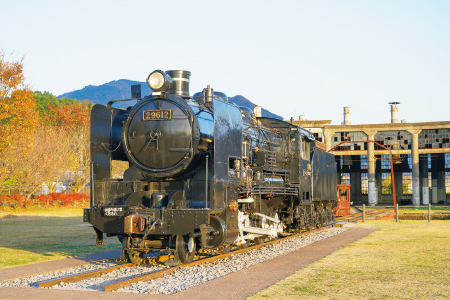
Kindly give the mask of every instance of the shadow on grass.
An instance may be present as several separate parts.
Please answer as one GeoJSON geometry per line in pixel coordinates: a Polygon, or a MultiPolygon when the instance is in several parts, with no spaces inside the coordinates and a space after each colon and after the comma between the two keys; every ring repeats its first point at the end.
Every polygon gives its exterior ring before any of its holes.
{"type": "Polygon", "coordinates": [[[100,253],[115,250],[114,255],[119,258],[122,246],[116,237],[104,238],[104,246],[100,247],[94,246],[96,241],[96,236],[92,227],[87,223],[83,222],[82,216],[59,217],[55,216],[6,215],[0,219],[0,244],[1,250],[0,267],[5,267],[52,259],[71,257],[86,261],[94,261],[102,258],[100,253]]]}

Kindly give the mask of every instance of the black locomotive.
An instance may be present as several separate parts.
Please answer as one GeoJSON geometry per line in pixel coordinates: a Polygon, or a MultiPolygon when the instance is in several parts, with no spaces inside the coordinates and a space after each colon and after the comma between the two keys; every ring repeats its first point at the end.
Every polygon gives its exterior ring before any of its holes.
{"type": "Polygon", "coordinates": [[[192,261],[196,251],[201,248],[229,250],[231,245],[244,246],[249,243],[277,237],[280,232],[291,230],[307,230],[311,227],[318,227],[333,220],[333,209],[336,205],[336,168],[333,155],[319,148],[310,132],[292,124],[280,120],[255,116],[252,110],[229,103],[226,95],[208,87],[193,96],[189,95],[190,71],[164,71],[156,70],[149,75],[147,82],[153,92],[150,96],[140,97],[139,87],[132,86],[132,94],[137,103],[125,110],[112,107],[113,101],[106,106],[97,104],[91,110],[91,206],[84,211],[84,221],[92,224],[97,234],[97,245],[103,245],[103,232],[108,236],[117,236],[123,245],[122,259],[127,259],[134,263],[141,262],[145,253],[157,249],[172,253],[183,263],[192,261]],[[120,179],[111,178],[111,160],[129,161],[129,167],[120,179]]]}

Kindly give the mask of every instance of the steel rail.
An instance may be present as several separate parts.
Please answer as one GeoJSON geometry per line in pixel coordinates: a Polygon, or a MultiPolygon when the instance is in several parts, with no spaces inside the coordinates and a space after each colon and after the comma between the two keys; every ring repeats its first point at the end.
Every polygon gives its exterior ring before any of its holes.
{"type": "MultiPolygon", "coordinates": [[[[61,282],[70,283],[76,282],[87,279],[95,277],[126,267],[134,267],[137,265],[130,263],[126,263],[128,264],[123,264],[104,269],[97,270],[89,272],[54,279],[38,282],[38,287],[49,287],[60,284],[61,282]]],[[[174,255],[165,255],[161,256],[147,258],[145,259],[145,263],[154,263],[163,262],[174,258],[174,255]]]]}
{"type": "MultiPolygon", "coordinates": [[[[134,277],[103,286],[104,292],[116,290],[123,287],[129,286],[134,283],[141,281],[148,281],[160,278],[173,273],[180,268],[190,267],[206,263],[210,263],[237,254],[243,253],[273,244],[274,244],[296,237],[319,231],[324,229],[331,228],[334,224],[329,224],[323,227],[308,231],[291,235],[273,240],[257,245],[250,246],[245,248],[235,250],[228,253],[215,255],[210,257],[199,259],[193,262],[156,271],[134,277]]],[[[55,285],[58,285],[63,282],[70,283],[79,281],[95,277],[126,267],[134,267],[137,265],[130,263],[128,263],[108,268],[60,278],[38,282],[38,287],[51,287],[55,285]]],[[[154,263],[167,261],[175,257],[172,255],[165,255],[161,256],[155,257],[145,259],[145,263],[154,263]]]]}
{"type": "Polygon", "coordinates": [[[225,254],[221,254],[201,259],[195,261],[190,263],[161,270],[124,280],[111,284],[103,286],[105,292],[110,291],[116,290],[123,287],[129,286],[134,283],[141,281],[148,281],[160,278],[173,273],[180,268],[190,267],[201,264],[206,263],[210,263],[222,259],[226,258],[232,255],[243,253],[273,244],[275,244],[288,239],[304,235],[332,227],[332,224],[309,231],[304,232],[292,235],[274,240],[258,245],[251,246],[246,248],[235,250],[225,254]]]}
{"type": "MultiPolygon", "coordinates": [[[[357,214],[353,214],[345,216],[340,217],[335,219],[337,221],[355,221],[361,219],[362,219],[362,213],[355,213],[357,214]]],[[[374,216],[379,215],[385,213],[389,211],[389,209],[384,209],[380,210],[372,210],[368,212],[366,212],[366,216],[374,216]]]]}
{"type": "MultiPolygon", "coordinates": [[[[376,211],[370,214],[369,215],[369,216],[374,217],[381,215],[387,212],[389,210],[384,210],[382,211],[376,211]]],[[[353,218],[352,217],[352,221],[357,221],[363,218],[361,217],[363,216],[358,216],[353,218]]],[[[367,217],[367,214],[366,215],[367,217]]]]}
{"type": "Polygon", "coordinates": [[[41,287],[49,287],[60,284],[61,282],[70,283],[79,281],[90,278],[99,276],[106,273],[111,272],[124,267],[133,267],[137,265],[129,263],[127,264],[119,265],[112,267],[84,273],[71,276],[63,277],[55,279],[38,282],[38,286],[41,287]]]}
{"type": "MultiPolygon", "coordinates": [[[[362,216],[363,213],[362,212],[358,212],[358,213],[351,214],[335,218],[335,220],[343,220],[358,216],[362,216]]],[[[374,213],[376,211],[374,210],[368,210],[367,212],[366,210],[366,215],[370,215],[374,213]]]]}
{"type": "MultiPolygon", "coordinates": [[[[340,217],[335,219],[335,220],[342,221],[347,221],[352,220],[356,218],[362,217],[362,213],[354,213],[356,214],[352,214],[340,217]]],[[[366,216],[371,215],[375,213],[375,211],[367,211],[366,214],[366,216]]]]}

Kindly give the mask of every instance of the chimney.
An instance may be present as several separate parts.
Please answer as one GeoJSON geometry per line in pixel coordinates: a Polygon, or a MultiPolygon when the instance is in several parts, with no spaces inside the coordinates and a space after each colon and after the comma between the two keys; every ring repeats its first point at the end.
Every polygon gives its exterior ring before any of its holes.
{"type": "Polygon", "coordinates": [[[299,117],[299,121],[306,121],[306,116],[304,115],[300,115],[299,117]]]}
{"type": "Polygon", "coordinates": [[[253,109],[253,113],[255,116],[256,117],[260,117],[262,116],[261,112],[262,108],[261,106],[255,106],[253,109]]]}
{"type": "Polygon", "coordinates": [[[169,75],[173,82],[168,93],[170,94],[174,94],[184,96],[189,96],[189,84],[191,72],[190,71],[178,70],[170,70],[165,72],[169,75]]]}
{"type": "Polygon", "coordinates": [[[400,102],[389,102],[390,105],[391,103],[391,123],[399,123],[398,116],[398,109],[397,104],[400,104],[400,102]]]}
{"type": "Polygon", "coordinates": [[[350,107],[344,107],[344,120],[342,124],[343,125],[351,125],[350,112],[350,107]]]}

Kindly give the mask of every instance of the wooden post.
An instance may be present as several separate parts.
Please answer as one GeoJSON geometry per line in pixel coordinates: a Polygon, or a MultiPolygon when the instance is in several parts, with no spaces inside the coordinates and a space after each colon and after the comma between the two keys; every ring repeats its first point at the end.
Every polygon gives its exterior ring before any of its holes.
{"type": "Polygon", "coordinates": [[[362,221],[364,224],[365,220],[365,204],[363,204],[363,210],[362,221]]]}
{"type": "Polygon", "coordinates": [[[398,223],[398,204],[396,204],[396,208],[395,206],[396,210],[396,213],[395,211],[396,217],[396,223],[398,223]]]}
{"type": "Polygon", "coordinates": [[[428,223],[432,222],[431,221],[431,204],[428,204],[428,223]]]}

